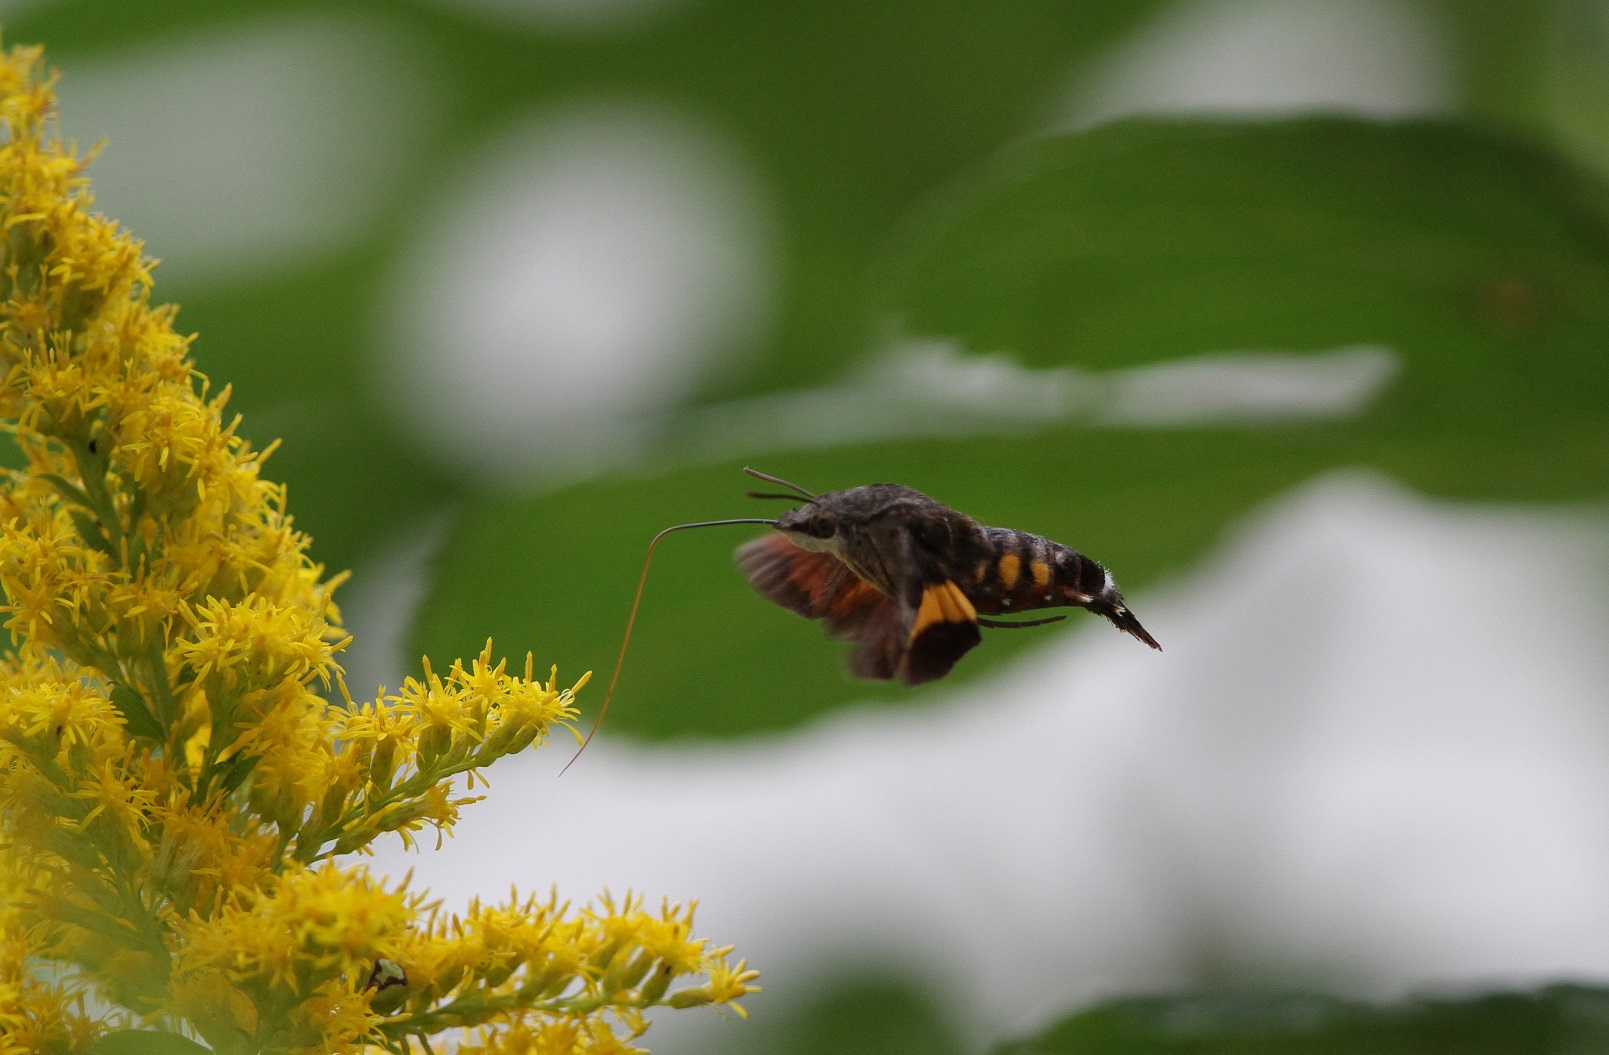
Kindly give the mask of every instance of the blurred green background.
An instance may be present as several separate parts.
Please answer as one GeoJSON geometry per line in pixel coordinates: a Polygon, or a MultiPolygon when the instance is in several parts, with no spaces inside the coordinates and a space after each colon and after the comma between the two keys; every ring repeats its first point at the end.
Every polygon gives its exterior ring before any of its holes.
{"type": "MultiPolygon", "coordinates": [[[[1269,113],[1101,118],[1123,110],[1121,56],[1193,18],[1330,18],[1336,5],[1019,0],[451,2],[37,0],[0,6],[8,42],[42,42],[63,74],[64,129],[84,143],[110,137],[93,173],[104,208],[150,241],[161,298],[179,301],[202,371],[232,386],[248,438],[284,441],[272,462],[321,563],[378,578],[402,552],[427,555],[423,606],[362,669],[394,682],[403,669],[477,652],[486,637],[571,673],[608,672],[647,538],[670,523],[765,514],[744,498],[746,462],[820,492],[886,479],[916,487],[980,518],[1066,540],[1110,565],[1130,594],[1193,565],[1248,509],[1333,467],[1372,465],[1426,495],[1489,502],[1600,502],[1609,475],[1609,7],[1585,0],[1363,4],[1363,25],[1411,26],[1392,46],[1400,97],[1368,103],[1380,71],[1345,65],[1374,42],[1336,43],[1334,106],[1298,95],[1269,113]],[[1353,411],[1122,427],[1074,404],[1027,408],[1027,392],[1116,383],[1153,364],[1242,349],[1323,358],[1355,348],[1389,350],[1389,378],[1353,411]],[[979,363],[1008,380],[1000,398],[933,397],[886,367],[910,347],[946,349],[938,374],[979,363]],[[558,231],[589,277],[550,293],[559,323],[519,302],[518,267],[550,280],[569,258],[510,259],[522,235],[558,231]],[[518,198],[521,172],[591,216],[620,200],[642,208],[615,225],[568,227],[560,206],[518,198]],[[634,316],[608,298],[635,290],[694,305],[634,316]],[[520,144],[545,134],[593,153],[589,168],[520,144]],[[536,327],[547,366],[520,374],[521,326],[536,327]],[[638,167],[620,184],[591,177],[619,157],[638,167]],[[505,402],[479,419],[473,396],[490,392],[505,402]],[[505,226],[503,245],[458,236],[505,226]],[[564,314],[585,301],[604,322],[564,314]],[[634,334],[656,352],[634,361],[634,334]]],[[[659,740],[786,730],[852,700],[919,709],[920,694],[847,682],[836,643],[753,597],[728,564],[738,530],[678,536],[660,552],[606,733],[659,740]]],[[[920,995],[885,981],[887,998],[830,992],[751,1042],[786,1051],[964,1051],[920,995]]],[[[1127,1026],[1102,1041],[1044,1040],[1012,1051],[1298,1051],[1279,1042],[1183,1040],[1127,1026]]],[[[974,680],[1042,639],[998,634],[956,671],[974,680]]],[[[1299,1050],[1477,1050],[1382,1041],[1299,1050]]],[[[1232,85],[1241,54],[1221,58],[1232,85]]]]}

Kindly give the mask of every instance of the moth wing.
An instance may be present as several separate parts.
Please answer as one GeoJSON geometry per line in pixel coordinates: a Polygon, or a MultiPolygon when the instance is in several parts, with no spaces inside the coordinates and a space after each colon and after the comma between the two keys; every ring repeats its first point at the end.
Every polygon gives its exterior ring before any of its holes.
{"type": "Polygon", "coordinates": [[[826,630],[834,637],[854,641],[857,646],[849,658],[849,669],[854,676],[869,680],[890,680],[898,672],[906,638],[903,616],[895,602],[870,584],[850,574],[852,581],[839,592],[825,621],[826,630]]]}
{"type": "Polygon", "coordinates": [[[905,683],[913,686],[941,678],[951,670],[957,661],[981,641],[976,610],[968,597],[953,581],[944,579],[924,583],[908,631],[899,673],[905,683]]]}
{"type": "Polygon", "coordinates": [[[828,554],[803,550],[781,533],[771,533],[740,546],[736,553],[737,565],[758,592],[781,607],[807,618],[822,619],[829,635],[857,643],[849,664],[851,674],[871,680],[888,680],[897,674],[906,636],[900,607],[885,594],[853,573],[843,562],[828,554]]]}
{"type": "Polygon", "coordinates": [[[871,680],[899,679],[912,686],[941,678],[982,639],[974,606],[957,584],[922,566],[909,539],[901,531],[896,538],[883,540],[878,555],[885,567],[901,568],[901,598],[898,602],[852,572],[846,564],[829,554],[804,550],[780,533],[772,533],[739,546],[735,556],[740,569],[758,592],[778,605],[806,618],[823,619],[828,634],[857,644],[848,664],[852,675],[871,680]]]}
{"type": "Polygon", "coordinates": [[[751,585],[767,599],[796,614],[812,619],[825,618],[830,612],[833,598],[851,581],[859,581],[843,563],[831,555],[804,550],[778,531],[742,544],[735,552],[736,563],[751,585]]]}
{"type": "MultiPolygon", "coordinates": [[[[878,568],[881,574],[895,584],[899,599],[898,640],[877,642],[883,650],[877,654],[906,684],[914,686],[946,676],[958,660],[981,641],[976,609],[962,588],[949,578],[938,555],[922,545],[904,525],[888,524],[879,535],[867,534],[851,540],[850,545],[861,549],[858,559],[878,568]]],[[[871,651],[869,642],[862,652],[871,651]]]]}

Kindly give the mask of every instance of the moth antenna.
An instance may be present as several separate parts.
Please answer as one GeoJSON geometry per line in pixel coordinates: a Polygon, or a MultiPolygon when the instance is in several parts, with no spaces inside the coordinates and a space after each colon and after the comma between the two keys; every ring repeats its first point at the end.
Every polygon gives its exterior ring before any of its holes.
{"type": "MultiPolygon", "coordinates": [[[[751,498],[760,499],[779,499],[794,502],[801,501],[800,496],[792,494],[760,493],[755,492],[748,492],[747,496],[751,498]]],[[[812,502],[816,500],[813,498],[804,500],[808,502],[812,502]]]]}
{"type": "Polygon", "coordinates": [[[592,726],[575,754],[561,771],[560,776],[580,757],[598,730],[607,710],[622,668],[646,580],[650,562],[656,547],[665,536],[674,532],[696,528],[743,524],[762,524],[775,527],[776,520],[755,518],[742,518],[676,525],[660,531],[651,541],[647,550],[615,666],[600,710],[592,726]]]}
{"type": "Polygon", "coordinates": [[[745,467],[743,471],[752,477],[783,486],[793,491],[808,500],[814,500],[817,496],[797,485],[783,479],[763,473],[750,467],[745,467]]]}

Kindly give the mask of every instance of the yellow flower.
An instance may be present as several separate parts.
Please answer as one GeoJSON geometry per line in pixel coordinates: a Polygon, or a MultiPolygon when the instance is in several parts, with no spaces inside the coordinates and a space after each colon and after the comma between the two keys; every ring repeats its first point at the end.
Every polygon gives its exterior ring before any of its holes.
{"type": "Polygon", "coordinates": [[[151,273],[137,240],[92,211],[83,160],[54,138],[54,88],[37,49],[14,48],[0,58],[0,414],[27,462],[0,485],[0,608],[13,645],[0,664],[0,1052],[84,1053],[102,1032],[143,1022],[197,1036],[220,1055],[414,1050],[445,1034],[464,1051],[625,1053],[646,1028],[645,1007],[728,1003],[753,990],[753,973],[691,936],[692,911],[668,904],[649,914],[635,897],[574,912],[555,897],[519,896],[455,916],[340,859],[393,832],[409,843],[427,827],[443,837],[472,798],[456,794],[454,782],[574,721],[574,687],[536,679],[532,656],[516,674],[491,649],[372,701],[332,708],[316,690],[344,686],[337,656],[348,641],[331,595],[342,577],[326,577],[285,510],[283,488],[261,477],[264,453],[252,450],[192,366],[172,308],[149,304],[151,273]]]}

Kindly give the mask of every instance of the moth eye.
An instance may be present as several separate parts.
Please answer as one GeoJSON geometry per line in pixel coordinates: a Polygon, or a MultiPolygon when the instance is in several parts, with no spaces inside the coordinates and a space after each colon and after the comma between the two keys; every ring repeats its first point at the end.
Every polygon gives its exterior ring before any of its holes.
{"type": "Polygon", "coordinates": [[[836,519],[832,514],[823,513],[812,519],[808,526],[808,533],[814,537],[825,539],[831,537],[836,533],[837,527],[836,519]]]}

